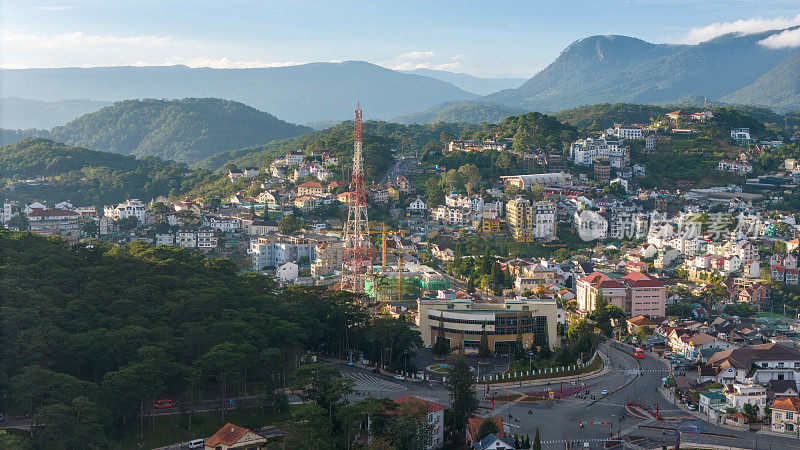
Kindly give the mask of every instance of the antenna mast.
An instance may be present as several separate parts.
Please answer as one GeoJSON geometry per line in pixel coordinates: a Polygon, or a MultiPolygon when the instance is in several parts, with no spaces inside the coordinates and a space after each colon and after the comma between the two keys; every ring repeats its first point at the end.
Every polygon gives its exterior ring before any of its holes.
{"type": "Polygon", "coordinates": [[[359,104],[355,111],[354,134],[354,149],[352,175],[348,200],[348,218],[344,230],[344,242],[345,248],[340,286],[342,290],[358,293],[364,293],[364,281],[371,274],[372,264],[372,251],[369,239],[369,226],[366,200],[364,190],[364,183],[361,122],[362,112],[359,104]]]}

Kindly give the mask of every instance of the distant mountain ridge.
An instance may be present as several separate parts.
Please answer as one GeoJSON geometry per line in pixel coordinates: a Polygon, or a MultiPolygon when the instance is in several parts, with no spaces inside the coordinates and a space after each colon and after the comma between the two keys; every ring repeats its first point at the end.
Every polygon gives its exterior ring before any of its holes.
{"type": "Polygon", "coordinates": [[[481,95],[487,95],[501,90],[510,89],[518,87],[527,80],[523,78],[494,78],[478,77],[463,73],[420,68],[411,70],[404,70],[400,72],[426,76],[444,81],[454,85],[469,92],[481,95]]]}
{"type": "Polygon", "coordinates": [[[33,100],[24,98],[12,97],[2,97],[0,101],[0,128],[11,129],[49,129],[66,123],[85,114],[96,111],[111,104],[110,102],[75,99],[52,101],[33,100]]]}
{"type": "Polygon", "coordinates": [[[50,101],[68,98],[78,98],[99,101],[115,101],[138,98],[157,98],[172,99],[190,97],[212,97],[238,101],[296,123],[324,120],[346,120],[351,118],[355,103],[360,102],[367,119],[389,119],[396,116],[426,109],[442,102],[473,99],[478,96],[446,82],[421,75],[401,73],[362,61],[347,61],[340,63],[314,63],[285,67],[249,69],[227,69],[191,68],[184,66],[72,68],[0,70],[3,95],[50,101]]]}
{"type": "Polygon", "coordinates": [[[470,101],[445,102],[418,113],[403,115],[392,120],[396,122],[405,124],[418,123],[450,122],[478,124],[483,122],[494,123],[498,123],[510,116],[523,114],[529,111],[504,105],[488,104],[470,101]]]}
{"type": "MultiPolygon", "coordinates": [[[[695,95],[713,99],[733,100],[729,95],[747,87],[791,57],[797,51],[790,49],[770,49],[758,43],[780,30],[745,35],[729,34],[695,45],[655,44],[631,37],[611,35],[586,37],[568,46],[556,60],[517,89],[509,89],[483,97],[477,101],[503,104],[519,108],[547,111],[557,111],[589,104],[616,102],[649,104],[675,101],[688,95],[695,95]]],[[[768,96],[745,95],[746,91],[737,95],[759,104],[784,111],[800,107],[800,102],[793,99],[782,102],[768,96]]],[[[787,67],[772,74],[772,82],[789,85],[800,76],[796,71],[792,73],[792,62],[786,62],[787,67]]]]}
{"type": "Polygon", "coordinates": [[[85,115],[66,124],[51,130],[48,137],[54,140],[97,150],[136,156],[154,156],[180,162],[192,163],[223,151],[266,143],[272,140],[298,136],[312,130],[308,127],[287,123],[269,114],[238,102],[212,98],[187,98],[179,100],[162,100],[150,99],[121,101],[90,114],[85,115]]]}

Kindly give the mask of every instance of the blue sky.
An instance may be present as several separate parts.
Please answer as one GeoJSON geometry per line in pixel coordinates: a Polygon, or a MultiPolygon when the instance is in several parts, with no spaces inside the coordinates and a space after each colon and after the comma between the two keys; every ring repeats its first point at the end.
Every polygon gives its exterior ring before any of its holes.
{"type": "Polygon", "coordinates": [[[449,70],[481,76],[507,76],[528,78],[551,62],[572,41],[595,34],[623,34],[655,42],[698,42],[728,31],[758,31],[800,24],[800,0],[741,1],[737,0],[593,0],[389,1],[340,1],[204,0],[184,1],[156,0],[1,0],[0,5],[0,66],[7,68],[82,66],[186,64],[192,66],[225,67],[267,67],[319,61],[365,60],[391,68],[408,69],[418,67],[449,70]]]}

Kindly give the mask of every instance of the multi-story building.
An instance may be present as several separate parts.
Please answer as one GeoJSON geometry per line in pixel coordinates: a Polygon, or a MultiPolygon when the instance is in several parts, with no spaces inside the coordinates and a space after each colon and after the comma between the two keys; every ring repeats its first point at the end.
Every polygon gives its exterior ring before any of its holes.
{"type": "Polygon", "coordinates": [[[752,139],[749,128],[734,128],[736,129],[731,129],[730,136],[735,141],[740,145],[746,145],[752,141],[752,139]]]}
{"type": "Polygon", "coordinates": [[[717,170],[720,171],[724,171],[742,174],[752,173],[753,167],[751,163],[746,161],[734,160],[723,159],[718,163],[717,170]]]}
{"type": "Polygon", "coordinates": [[[26,215],[29,222],[31,230],[42,230],[46,229],[55,230],[75,230],[81,227],[81,218],[80,214],[74,211],[57,209],[47,210],[41,210],[37,209],[26,215]]]}
{"type": "Polygon", "coordinates": [[[620,169],[629,166],[629,148],[619,141],[615,140],[609,140],[602,138],[590,138],[574,141],[570,147],[570,157],[576,165],[588,166],[596,159],[607,159],[610,163],[612,167],[620,169]]]}
{"type": "Polygon", "coordinates": [[[800,428],[800,397],[777,397],[770,408],[772,412],[771,430],[776,432],[796,434],[800,428]]]}
{"type": "Polygon", "coordinates": [[[534,202],[522,197],[518,197],[508,202],[506,206],[506,219],[510,230],[515,240],[519,242],[530,242],[536,239],[540,239],[555,235],[556,229],[556,207],[550,202],[543,201],[539,202],[534,202]]]}
{"type": "Polygon", "coordinates": [[[533,174],[523,175],[501,176],[505,187],[513,186],[525,190],[538,186],[566,185],[570,183],[568,176],[561,172],[555,172],[551,173],[533,174]]]}
{"type": "Polygon", "coordinates": [[[300,197],[305,196],[312,196],[323,195],[325,192],[325,187],[321,183],[314,181],[308,181],[298,186],[298,191],[297,195],[300,197]]]}
{"type": "Polygon", "coordinates": [[[218,231],[226,233],[230,233],[242,230],[242,223],[240,219],[233,217],[204,216],[202,220],[202,226],[218,231]]]}
{"type": "Polygon", "coordinates": [[[594,176],[594,179],[599,183],[606,184],[610,181],[611,171],[611,162],[606,159],[595,159],[592,164],[594,176]]]}
{"type": "Polygon", "coordinates": [[[643,138],[643,132],[641,127],[634,125],[630,125],[614,124],[614,126],[610,128],[605,132],[608,134],[614,136],[620,139],[626,139],[637,140],[643,138]]]}
{"type": "Polygon", "coordinates": [[[467,353],[478,352],[482,335],[486,333],[490,350],[496,353],[503,354],[514,351],[518,332],[522,333],[523,344],[527,349],[532,345],[541,346],[545,345],[558,346],[560,341],[557,337],[556,328],[558,321],[558,307],[556,301],[535,299],[506,300],[501,303],[475,303],[471,297],[449,298],[440,291],[439,298],[425,298],[418,300],[418,324],[424,343],[430,345],[435,343],[441,325],[444,335],[451,348],[462,347],[467,353]]]}
{"type": "Polygon", "coordinates": [[[248,252],[251,256],[253,270],[261,270],[265,267],[277,267],[289,261],[298,262],[302,259],[307,259],[309,263],[316,259],[316,248],[318,244],[339,242],[338,238],[317,234],[294,236],[287,236],[277,234],[265,235],[251,240],[248,252]]]}
{"type": "Polygon", "coordinates": [[[336,271],[341,270],[344,253],[344,244],[340,242],[326,243],[316,244],[315,251],[316,257],[311,265],[311,276],[318,279],[324,277],[334,275],[336,271]]]}
{"type": "Polygon", "coordinates": [[[202,227],[197,232],[197,247],[203,249],[208,249],[217,248],[218,240],[213,229],[206,227],[202,227]]]}
{"type": "Polygon", "coordinates": [[[108,206],[104,207],[104,215],[109,218],[114,219],[126,219],[132,216],[137,218],[139,223],[142,224],[146,222],[147,216],[147,210],[144,204],[137,199],[129,199],[124,202],[116,206],[108,206]]]}
{"type": "Polygon", "coordinates": [[[607,275],[595,272],[578,280],[576,287],[576,295],[579,311],[590,312],[595,309],[598,295],[602,295],[608,304],[617,306],[628,315],[634,316],[638,315],[661,316],[665,315],[666,293],[666,287],[662,282],[646,274],[638,272],[632,272],[620,278],[612,279],[607,275]]]}
{"type": "Polygon", "coordinates": [[[166,245],[171,246],[175,245],[175,235],[171,233],[156,233],[154,237],[154,245],[158,246],[159,245],[166,245]]]}
{"type": "Polygon", "coordinates": [[[590,312],[595,309],[598,296],[602,296],[609,305],[614,305],[625,311],[627,302],[627,291],[626,286],[604,274],[595,272],[578,280],[576,286],[576,298],[579,310],[586,312],[590,312]]]}
{"type": "Polygon", "coordinates": [[[175,244],[177,247],[195,248],[197,247],[197,233],[193,230],[179,230],[176,235],[175,244]]]}
{"type": "Polygon", "coordinates": [[[726,399],[726,406],[729,408],[734,408],[741,412],[745,404],[750,404],[759,407],[759,415],[763,415],[764,406],[767,406],[766,389],[762,386],[755,384],[746,384],[734,383],[727,388],[724,392],[726,399]]]}
{"type": "Polygon", "coordinates": [[[721,384],[744,383],[754,383],[765,384],[772,380],[800,380],[800,351],[777,343],[768,343],[748,346],[736,349],[719,352],[710,357],[708,363],[700,367],[698,373],[698,382],[712,380],[721,384]]]}

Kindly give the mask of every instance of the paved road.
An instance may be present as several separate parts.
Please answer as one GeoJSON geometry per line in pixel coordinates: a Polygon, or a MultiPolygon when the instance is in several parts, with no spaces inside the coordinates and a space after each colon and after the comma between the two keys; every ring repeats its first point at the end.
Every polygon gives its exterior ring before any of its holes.
{"type": "MultiPolygon", "coordinates": [[[[649,427],[674,428],[673,422],[642,419],[628,414],[625,409],[626,402],[633,401],[653,407],[657,404],[662,417],[671,420],[693,417],[664,397],[659,389],[662,378],[669,375],[669,368],[664,362],[649,354],[642,360],[636,360],[629,354],[616,348],[603,346],[602,350],[608,355],[612,368],[611,373],[586,381],[590,394],[597,396],[594,401],[573,396],[558,400],[550,400],[531,403],[513,403],[495,402],[495,409],[491,411],[491,398],[485,398],[485,384],[476,387],[482,409],[479,416],[501,416],[511,433],[534,435],[539,427],[544,449],[563,449],[568,441],[581,446],[585,441],[592,448],[602,448],[613,426],[614,436],[645,438],[644,444],[651,448],[675,444],[676,440],[673,432],[649,427]],[[608,422],[612,425],[585,425],[582,429],[578,422],[608,422]],[[599,396],[604,389],[610,392],[607,396],[599,396]]],[[[737,430],[700,422],[700,431],[717,435],[682,432],[682,443],[690,442],[721,445],[736,448],[770,449],[775,448],[800,449],[800,440],[790,438],[737,430]]],[[[388,375],[373,375],[381,380],[375,384],[369,383],[363,386],[373,388],[385,382],[406,386],[406,390],[362,390],[354,399],[367,395],[395,398],[405,395],[412,395],[445,405],[450,405],[448,393],[439,382],[395,380],[388,375]]],[[[490,387],[496,398],[543,389],[544,387],[490,387]]],[[[356,373],[370,373],[363,369],[333,362],[344,373],[357,378],[356,373]]],[[[629,352],[631,347],[622,347],[629,352]]],[[[552,383],[554,388],[560,384],[552,383]]]]}

